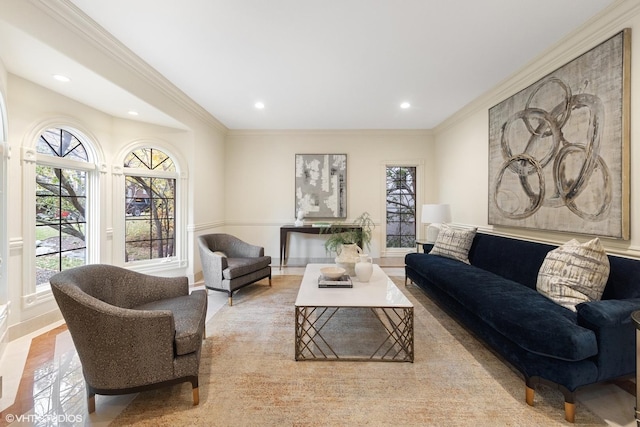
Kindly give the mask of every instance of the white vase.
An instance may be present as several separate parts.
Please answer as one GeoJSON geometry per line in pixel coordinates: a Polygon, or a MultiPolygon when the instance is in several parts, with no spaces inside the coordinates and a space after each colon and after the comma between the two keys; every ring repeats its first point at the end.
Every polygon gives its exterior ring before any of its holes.
{"type": "Polygon", "coordinates": [[[356,244],[342,244],[338,249],[338,255],[335,259],[336,264],[340,267],[344,268],[349,276],[356,276],[355,267],[356,263],[359,259],[360,254],[362,253],[362,249],[356,244]]]}
{"type": "Polygon", "coordinates": [[[368,282],[371,277],[373,272],[373,268],[372,257],[368,256],[368,254],[361,254],[358,261],[355,265],[355,272],[359,282],[368,282]]]}

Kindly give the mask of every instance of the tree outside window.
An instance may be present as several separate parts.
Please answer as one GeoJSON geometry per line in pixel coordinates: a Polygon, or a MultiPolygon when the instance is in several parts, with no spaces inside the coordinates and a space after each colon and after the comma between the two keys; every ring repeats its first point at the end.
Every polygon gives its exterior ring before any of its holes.
{"type": "Polygon", "coordinates": [[[86,260],[86,205],[87,171],[71,167],[62,167],[63,159],[79,162],[89,162],[86,149],[80,140],[70,132],[59,128],[51,128],[42,133],[39,138],[36,147],[38,153],[47,157],[36,165],[36,246],[35,252],[36,262],[36,286],[48,284],[50,278],[59,271],[85,264],[86,260]]]}
{"type": "Polygon", "coordinates": [[[125,262],[145,260],[170,257],[175,255],[175,208],[176,170],[173,160],[162,151],[151,148],[141,148],[133,151],[125,158],[125,262]]]}
{"type": "Polygon", "coordinates": [[[414,166],[410,167],[402,166],[387,166],[386,173],[386,248],[410,248],[415,246],[416,232],[416,176],[417,168],[414,166]]]}

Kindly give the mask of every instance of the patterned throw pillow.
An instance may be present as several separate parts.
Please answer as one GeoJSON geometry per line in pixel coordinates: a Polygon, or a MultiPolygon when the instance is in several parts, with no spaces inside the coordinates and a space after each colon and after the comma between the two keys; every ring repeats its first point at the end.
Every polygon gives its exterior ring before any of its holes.
{"type": "Polygon", "coordinates": [[[434,245],[429,254],[437,255],[461,261],[469,265],[468,253],[473,242],[477,229],[473,228],[469,229],[455,228],[443,224],[434,245]]]}
{"type": "Polygon", "coordinates": [[[580,303],[597,300],[601,298],[608,279],[610,268],[608,257],[600,243],[599,239],[595,238],[583,244],[574,239],[551,251],[547,255],[539,270],[536,287],[539,292],[559,304],[571,310],[576,311],[575,306],[580,303]]]}

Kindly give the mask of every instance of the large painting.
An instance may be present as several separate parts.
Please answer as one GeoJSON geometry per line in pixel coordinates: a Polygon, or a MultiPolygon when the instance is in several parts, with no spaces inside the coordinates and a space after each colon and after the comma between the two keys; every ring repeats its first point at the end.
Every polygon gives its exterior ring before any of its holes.
{"type": "Polygon", "coordinates": [[[626,29],[489,110],[489,224],[585,234],[629,240],[629,183],[630,29],[626,29]]]}
{"type": "Polygon", "coordinates": [[[295,198],[296,202],[295,211],[304,210],[306,218],[346,218],[346,198],[347,158],[346,154],[295,154],[295,198]]]}

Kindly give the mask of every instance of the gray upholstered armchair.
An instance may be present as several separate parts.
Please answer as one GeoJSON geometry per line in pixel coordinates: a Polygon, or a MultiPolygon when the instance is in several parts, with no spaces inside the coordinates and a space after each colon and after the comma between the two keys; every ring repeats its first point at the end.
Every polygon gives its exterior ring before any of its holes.
{"type": "Polygon", "coordinates": [[[202,289],[189,294],[187,277],[167,278],[151,276],[110,265],[87,265],[58,273],[50,279],[52,291],[68,327],[81,362],[86,385],[89,412],[95,412],[95,394],[111,395],[132,393],[171,384],[188,381],[192,384],[194,405],[199,404],[198,375],[201,348],[204,333],[207,304],[206,292],[202,289]]]}
{"type": "Polygon", "coordinates": [[[228,292],[229,305],[232,305],[232,295],[234,291],[264,278],[269,278],[269,286],[271,286],[271,256],[264,256],[264,248],[247,243],[231,235],[219,233],[198,236],[199,249],[206,289],[228,292]]]}

